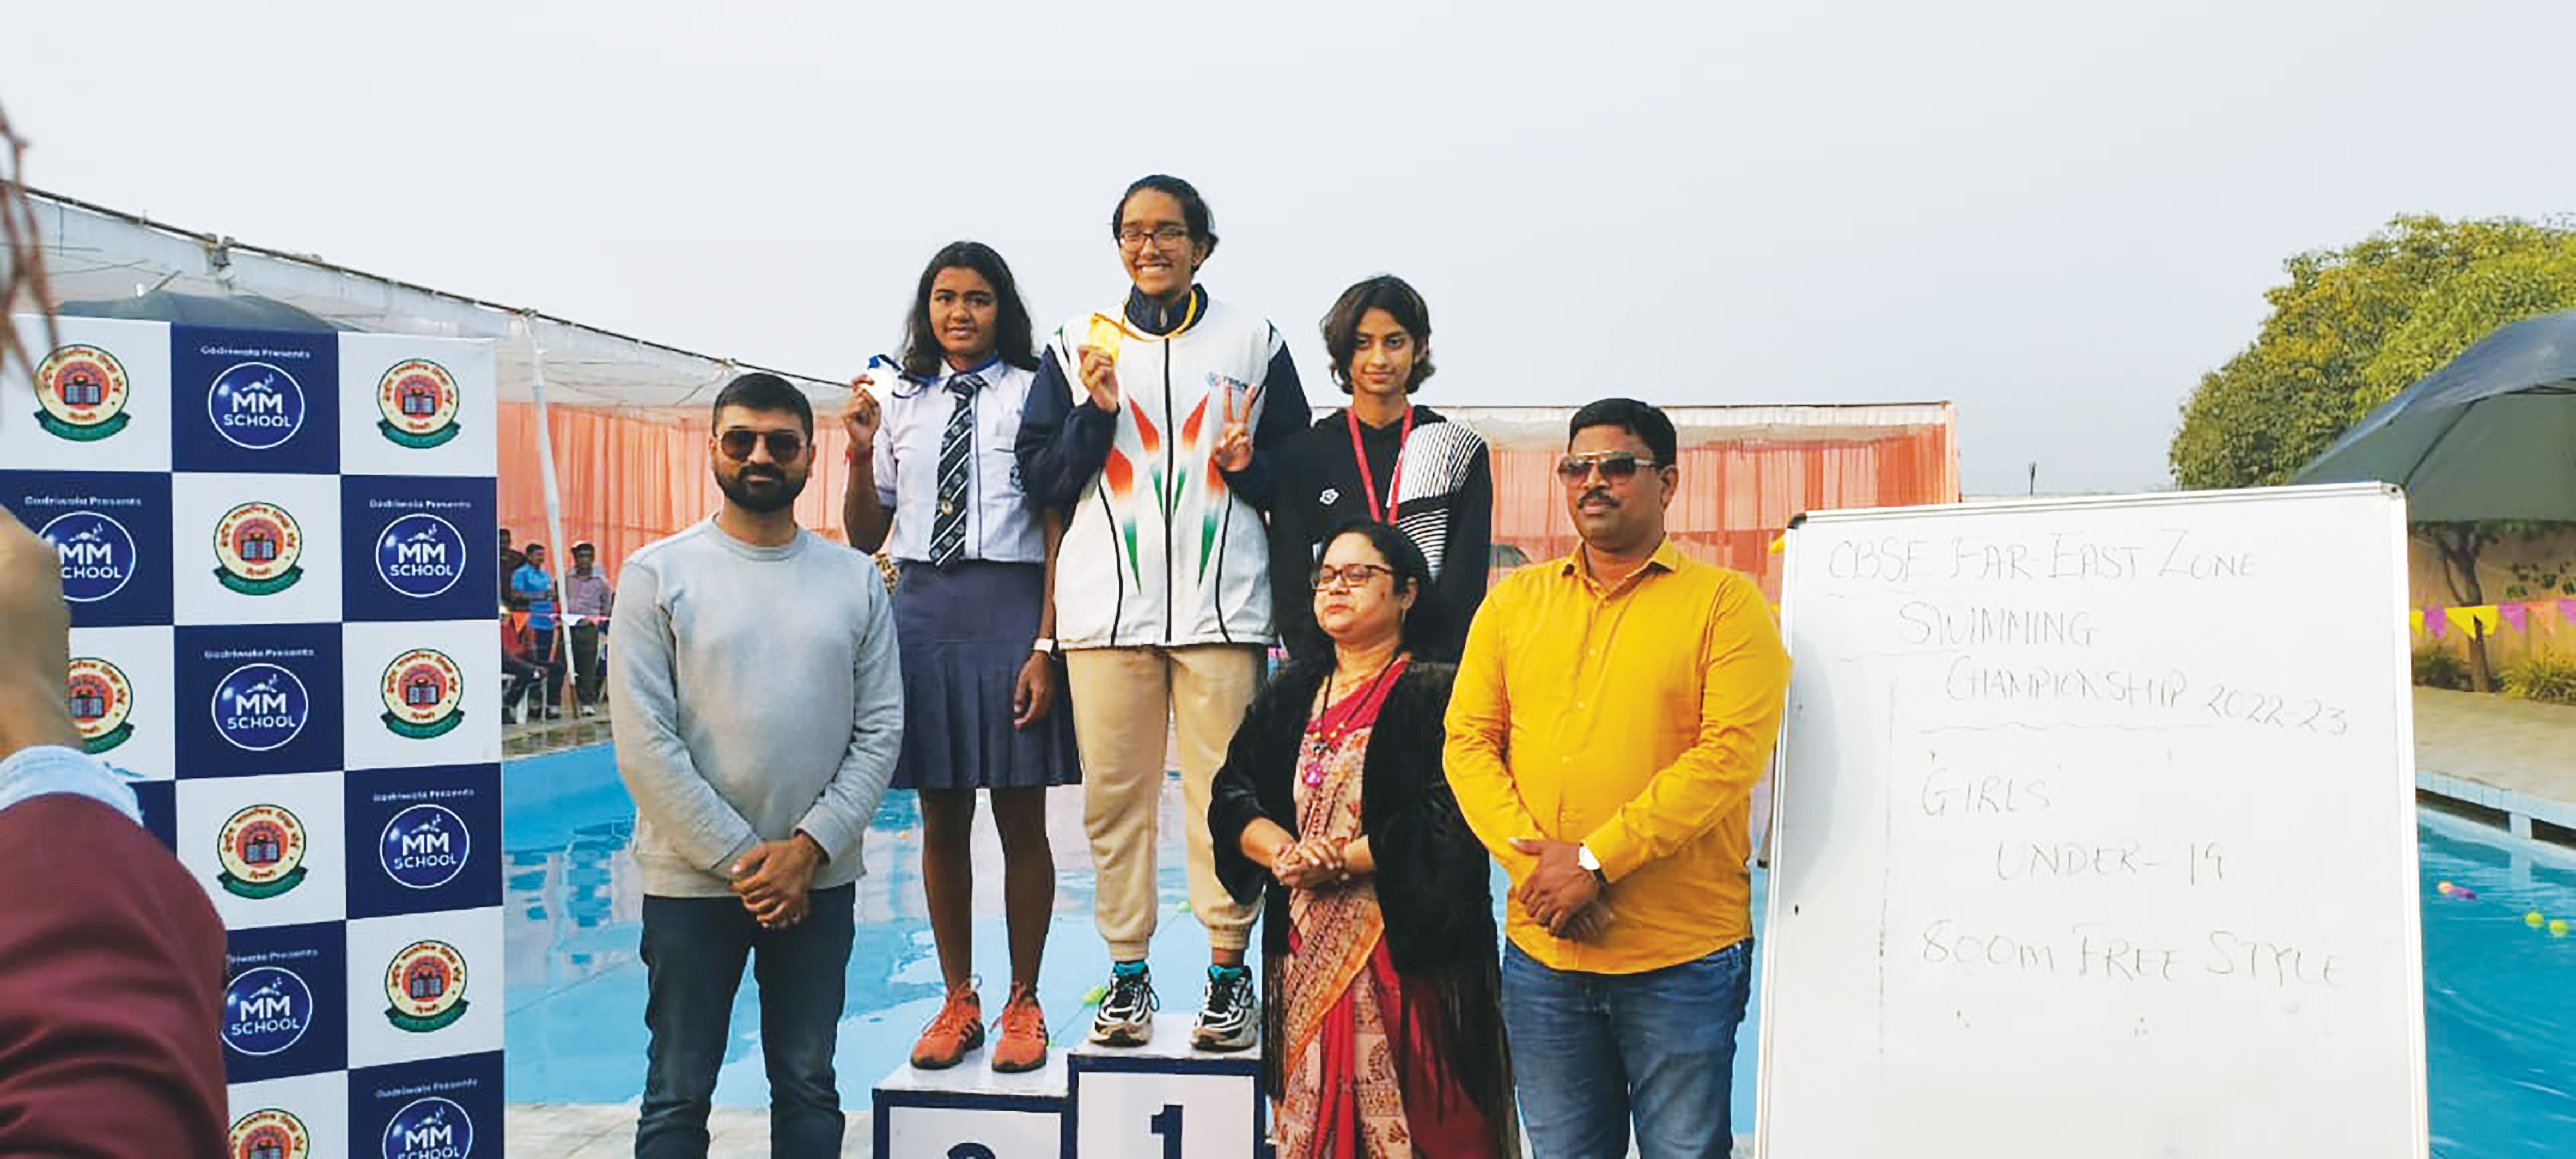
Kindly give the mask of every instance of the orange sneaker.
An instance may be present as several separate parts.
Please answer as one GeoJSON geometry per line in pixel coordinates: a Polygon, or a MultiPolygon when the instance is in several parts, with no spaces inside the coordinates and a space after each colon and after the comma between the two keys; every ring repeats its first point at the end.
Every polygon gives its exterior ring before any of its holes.
{"type": "Polygon", "coordinates": [[[1035,1070],[1045,1065],[1048,1055],[1048,1034],[1034,989],[1014,984],[1010,997],[995,1024],[997,1040],[991,1061],[992,1069],[998,1072],[1015,1073],[1035,1070]]]}
{"type": "Polygon", "coordinates": [[[940,1011],[925,1028],[912,1053],[911,1064],[920,1069],[943,1069],[955,1066],[966,1053],[982,1046],[985,1039],[978,994],[971,987],[950,991],[940,1011]]]}

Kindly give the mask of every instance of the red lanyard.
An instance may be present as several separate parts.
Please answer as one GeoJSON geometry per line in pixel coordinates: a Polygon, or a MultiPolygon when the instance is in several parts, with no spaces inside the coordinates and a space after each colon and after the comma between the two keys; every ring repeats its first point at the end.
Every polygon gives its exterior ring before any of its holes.
{"type": "Polygon", "coordinates": [[[1361,425],[1353,410],[1346,408],[1345,413],[1356,464],[1361,478],[1371,521],[1394,524],[1397,517],[1397,497],[1403,463],[1402,453],[1414,424],[1414,413],[1409,402],[1403,416],[1397,451],[1391,471],[1382,515],[1371,468],[1367,460],[1361,436],[1361,425]]]}

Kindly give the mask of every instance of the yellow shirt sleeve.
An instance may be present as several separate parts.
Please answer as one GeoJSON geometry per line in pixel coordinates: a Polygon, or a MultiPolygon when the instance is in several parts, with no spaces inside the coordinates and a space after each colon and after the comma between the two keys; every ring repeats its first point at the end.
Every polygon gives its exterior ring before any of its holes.
{"type": "Polygon", "coordinates": [[[1512,849],[1511,839],[1543,834],[1523,800],[1507,763],[1510,711],[1504,668],[1510,644],[1506,620],[1517,619],[1520,593],[1527,587],[1506,581],[1484,603],[1473,620],[1453,686],[1445,720],[1444,767],[1449,784],[1469,827],[1517,886],[1535,865],[1535,858],[1512,849]]]}
{"type": "MultiPolygon", "coordinates": [[[[1753,583],[1732,575],[1715,593],[1716,605],[1701,638],[1699,722],[1696,743],[1654,776],[1646,790],[1620,807],[1612,818],[1583,839],[1613,882],[1639,866],[1668,855],[1728,817],[1736,817],[1767,766],[1777,735],[1790,664],[1768,606],[1753,583]]],[[[1461,731],[1455,699],[1450,719],[1453,754],[1461,731]]],[[[1451,772],[1453,784],[1458,778],[1454,754],[1451,772]]]]}

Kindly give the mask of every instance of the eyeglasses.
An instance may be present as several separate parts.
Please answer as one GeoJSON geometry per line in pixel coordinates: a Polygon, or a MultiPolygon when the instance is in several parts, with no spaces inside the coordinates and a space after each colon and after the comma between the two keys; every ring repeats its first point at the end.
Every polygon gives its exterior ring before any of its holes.
{"type": "Polygon", "coordinates": [[[1596,468],[1604,482],[1618,483],[1632,479],[1640,468],[1660,466],[1655,460],[1641,458],[1628,451],[1616,451],[1583,456],[1566,456],[1557,464],[1556,471],[1561,481],[1568,485],[1581,484],[1596,468]]]}
{"type": "Polygon", "coordinates": [[[747,461],[758,443],[765,442],[771,460],[782,463],[793,461],[806,447],[805,437],[799,431],[782,429],[763,432],[737,428],[720,432],[717,445],[724,456],[732,461],[747,461]]]}
{"type": "Polygon", "coordinates": [[[1157,249],[1171,248],[1191,236],[1186,225],[1167,223],[1150,228],[1130,225],[1120,227],[1116,232],[1117,241],[1125,249],[1134,250],[1142,248],[1150,239],[1157,249]]]}
{"type": "Polygon", "coordinates": [[[1339,587],[1355,588],[1367,583],[1373,574],[1394,575],[1392,569],[1384,566],[1362,563],[1356,563],[1337,567],[1330,565],[1319,565],[1312,574],[1312,587],[1318,591],[1339,587]]]}

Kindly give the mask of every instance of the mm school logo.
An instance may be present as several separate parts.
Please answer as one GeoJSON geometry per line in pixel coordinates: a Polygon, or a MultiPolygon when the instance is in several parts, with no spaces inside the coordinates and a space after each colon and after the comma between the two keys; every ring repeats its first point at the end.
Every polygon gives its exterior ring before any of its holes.
{"type": "Polygon", "coordinates": [[[236,811],[222,827],[218,840],[218,855],[224,871],[217,877],[222,889],[237,896],[254,899],[272,898],[294,889],[308,875],[301,863],[309,842],[301,821],[290,811],[277,805],[257,804],[236,811]]]}
{"type": "Polygon", "coordinates": [[[128,396],[128,379],[120,362],[104,348],[76,343],[53,350],[37,368],[37,392],[42,409],[35,415],[41,427],[54,436],[78,443],[106,439],[128,426],[131,417],[124,412],[128,396]]]}
{"type": "Polygon", "coordinates": [[[389,876],[402,885],[419,891],[436,888],[456,879],[471,856],[471,833],[461,816],[437,804],[415,804],[395,815],[380,836],[380,863],[389,876]]]}
{"type": "Polygon", "coordinates": [[[397,363],[381,377],[377,394],[381,420],[377,427],[387,440],[405,448],[424,449],[439,446],[455,438],[460,431],[456,421],[460,403],[459,389],[452,375],[437,363],[419,358],[397,363]]]}
{"type": "Polygon", "coordinates": [[[67,706],[80,737],[83,752],[93,755],[105,753],[125,743],[135,732],[129,718],[133,704],[132,686],[122,670],[109,661],[93,657],[74,657],[68,665],[67,706]]]}
{"type": "Polygon", "coordinates": [[[218,434],[235,445],[250,450],[269,450],[288,442],[299,431],[305,416],[305,400],[299,384],[288,371],[264,362],[246,362],[232,365],[216,377],[207,397],[208,414],[218,434]]]}
{"type": "Polygon", "coordinates": [[[465,681],[460,667],[447,655],[435,649],[414,649],[396,657],[384,670],[380,684],[380,696],[387,710],[379,719],[396,735],[415,740],[434,738],[454,730],[465,718],[460,709],[465,681]]]}
{"type": "Polygon", "coordinates": [[[247,664],[233,670],[218,684],[211,706],[217,732],[229,743],[247,751],[269,751],[284,746],[301,733],[311,710],[311,701],[304,685],[291,670],[272,663],[247,664]]]}
{"type": "Polygon", "coordinates": [[[468,1159],[473,1155],[474,1134],[471,1120],[461,1105],[442,1097],[431,1096],[419,1099],[405,1106],[389,1121],[382,1142],[382,1159],[468,1159]]]}
{"type": "Polygon", "coordinates": [[[447,943],[435,940],[416,941],[396,954],[386,968],[385,990],[391,1004],[384,1012],[391,1024],[406,1032],[425,1033],[444,1028],[461,1018],[470,1004],[464,998],[467,980],[466,963],[460,952],[447,943]]]}
{"type": "Polygon", "coordinates": [[[275,594],[293,586],[304,574],[298,563],[302,550],[300,526],[284,508],[262,502],[246,502],[231,509],[217,523],[213,544],[219,565],[213,574],[224,587],[244,595],[263,596],[275,594]]]}
{"type": "Polygon", "coordinates": [[[253,1057],[275,1055],[294,1045],[311,1026],[317,1009],[310,989],[298,975],[281,967],[265,966],[247,970],[234,978],[226,989],[221,1035],[227,1048],[253,1057]]]}
{"type": "Polygon", "coordinates": [[[310,1159],[310,1132],[294,1114],[281,1109],[267,1108],[252,1112],[232,1124],[228,1137],[227,1159],[310,1159]]]}
{"type": "Polygon", "coordinates": [[[455,526],[437,515],[413,512],[391,521],[379,539],[376,550],[376,564],[381,578],[398,593],[424,600],[446,593],[464,574],[467,561],[467,542],[455,526]]]}
{"type": "Polygon", "coordinates": [[[138,570],[138,551],[132,535],[113,518],[91,511],[74,511],[50,520],[38,534],[57,548],[65,599],[76,604],[103,601],[120,592],[138,570]]]}

